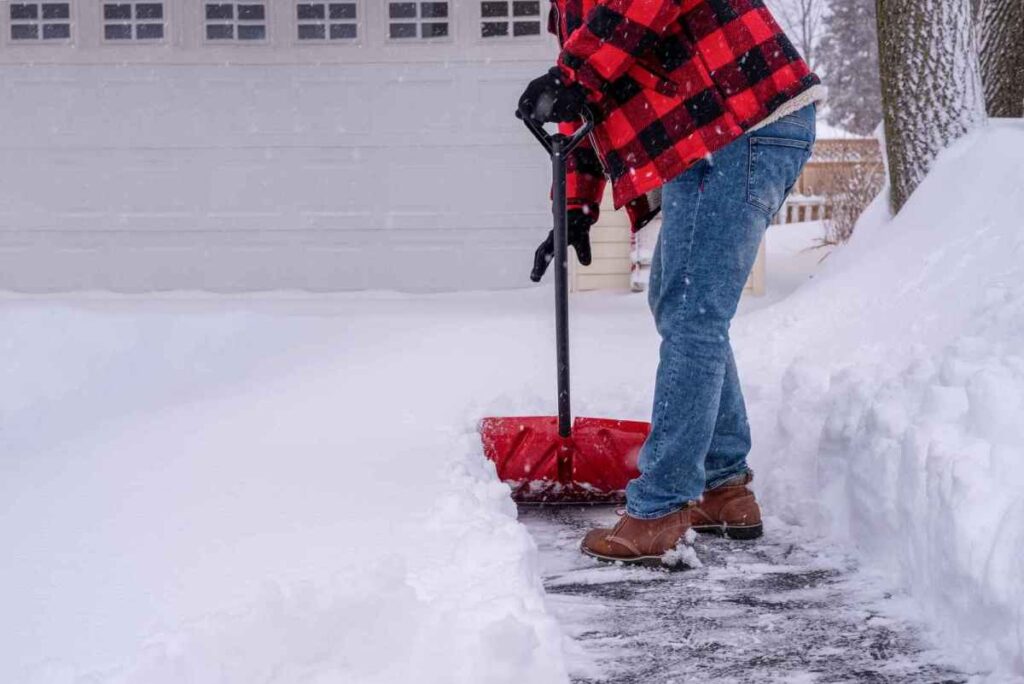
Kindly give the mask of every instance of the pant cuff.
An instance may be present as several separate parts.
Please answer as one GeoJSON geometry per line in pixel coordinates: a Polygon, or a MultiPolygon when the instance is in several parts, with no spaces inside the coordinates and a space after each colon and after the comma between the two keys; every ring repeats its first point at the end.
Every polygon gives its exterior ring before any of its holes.
{"type": "Polygon", "coordinates": [[[667,516],[684,509],[689,506],[689,502],[673,507],[667,507],[656,511],[652,513],[641,513],[632,508],[627,503],[626,511],[629,516],[633,518],[645,520],[651,520],[667,516]]]}
{"type": "Polygon", "coordinates": [[[705,491],[709,491],[718,488],[728,482],[728,481],[753,472],[748,466],[744,466],[743,468],[733,473],[724,476],[720,476],[710,481],[706,484],[705,491]]]}

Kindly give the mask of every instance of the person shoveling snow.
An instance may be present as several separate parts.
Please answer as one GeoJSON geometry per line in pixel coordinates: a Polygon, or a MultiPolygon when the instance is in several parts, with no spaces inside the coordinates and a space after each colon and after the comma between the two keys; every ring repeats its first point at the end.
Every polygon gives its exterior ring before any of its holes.
{"type": "Polygon", "coordinates": [[[592,529],[581,542],[582,553],[604,561],[663,566],[689,529],[750,540],[763,534],[760,510],[749,484],[753,476],[746,463],[752,440],[729,336],[730,325],[765,231],[801,173],[815,139],[816,104],[825,96],[823,87],[766,8],[757,3],[701,0],[620,0],[596,3],[591,0],[556,0],[550,25],[562,44],[556,67],[530,83],[519,101],[519,114],[537,126],[558,121],[564,134],[574,134],[587,107],[596,121],[589,139],[572,150],[567,160],[565,233],[551,233],[536,251],[532,279],[539,280],[556,254],[556,239],[566,239],[585,266],[591,259],[589,228],[596,222],[607,175],[611,180],[616,208],[625,207],[636,231],[664,209],[663,223],[651,267],[649,302],[662,341],[650,432],[639,454],[639,475],[626,486],[626,508],[616,527],[592,529]]]}

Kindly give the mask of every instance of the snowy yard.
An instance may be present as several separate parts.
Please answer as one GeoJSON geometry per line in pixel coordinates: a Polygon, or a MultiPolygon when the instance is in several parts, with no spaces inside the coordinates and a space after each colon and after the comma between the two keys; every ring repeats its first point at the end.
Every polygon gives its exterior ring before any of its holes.
{"type": "MultiPolygon", "coordinates": [[[[474,427],[479,416],[552,412],[554,361],[549,289],[428,296],[379,293],[329,297],[288,294],[235,298],[185,294],[152,298],[6,298],[0,301],[0,606],[0,681],[22,684],[306,683],[557,682],[622,674],[592,639],[624,595],[594,604],[594,592],[574,606],[552,578],[570,564],[596,587],[624,577],[620,568],[582,568],[569,538],[534,516],[521,525],[506,490],[483,460],[474,427]]],[[[771,229],[769,298],[747,302],[732,331],[754,430],[755,487],[769,517],[765,541],[705,550],[709,591],[727,592],[757,585],[797,542],[793,573],[826,572],[799,580],[808,607],[792,606],[797,624],[837,595],[836,630],[870,617],[889,625],[896,661],[881,674],[920,682],[967,673],[999,682],[1024,680],[1024,218],[1024,154],[1024,126],[999,122],[947,152],[898,218],[890,223],[873,208],[851,243],[816,266],[821,253],[800,252],[808,234],[785,226],[771,229]]],[[[659,343],[641,295],[587,294],[573,298],[574,389],[577,414],[647,419],[659,343]]],[[[768,656],[749,643],[755,606],[732,602],[729,615],[747,660],[768,656]]],[[[683,643],[665,670],[643,681],[689,681],[698,663],[683,643]]],[[[786,670],[804,681],[836,681],[809,662],[786,670]]],[[[643,642],[607,633],[628,663],[643,642]]],[[[652,596],[666,580],[657,574],[629,590],[652,596]]],[[[682,609],[673,615],[690,647],[696,637],[682,609]]],[[[852,640],[827,646],[856,651],[877,642],[852,640]]],[[[701,591],[693,577],[683,580],[686,592],[701,591]]]]}

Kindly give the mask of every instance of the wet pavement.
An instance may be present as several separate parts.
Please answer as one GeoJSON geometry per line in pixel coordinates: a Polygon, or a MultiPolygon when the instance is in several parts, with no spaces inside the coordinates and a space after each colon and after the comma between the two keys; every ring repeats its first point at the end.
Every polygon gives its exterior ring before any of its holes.
{"type": "Polygon", "coordinates": [[[752,542],[700,536],[693,545],[703,567],[671,572],[599,564],[579,554],[578,543],[585,531],[596,524],[615,524],[614,508],[524,508],[519,515],[539,545],[550,604],[567,633],[575,639],[578,653],[571,655],[575,683],[681,684],[687,682],[849,682],[927,684],[967,682],[969,677],[942,663],[942,653],[929,646],[920,624],[897,616],[896,603],[879,581],[857,571],[854,563],[823,544],[799,539],[799,530],[768,522],[764,538],[752,542]]]}

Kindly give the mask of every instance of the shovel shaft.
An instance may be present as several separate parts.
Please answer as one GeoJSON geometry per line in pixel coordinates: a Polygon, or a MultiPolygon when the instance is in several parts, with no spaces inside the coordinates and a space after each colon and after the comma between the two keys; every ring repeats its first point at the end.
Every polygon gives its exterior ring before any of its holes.
{"type": "Polygon", "coordinates": [[[559,435],[564,438],[570,437],[572,432],[570,393],[569,340],[568,321],[568,225],[566,189],[567,181],[566,157],[594,128],[594,115],[588,108],[583,111],[584,122],[571,137],[560,134],[551,135],[527,113],[519,112],[518,116],[550,155],[552,163],[553,186],[552,191],[553,231],[554,238],[556,333],[558,408],[558,425],[559,435]]]}
{"type": "Polygon", "coordinates": [[[568,438],[571,434],[570,366],[569,355],[568,304],[568,228],[566,189],[567,179],[564,139],[560,136],[554,136],[551,141],[551,151],[553,186],[553,198],[552,205],[553,217],[556,332],[557,378],[559,435],[568,438]]]}

